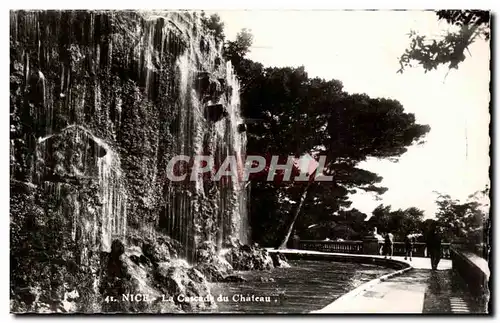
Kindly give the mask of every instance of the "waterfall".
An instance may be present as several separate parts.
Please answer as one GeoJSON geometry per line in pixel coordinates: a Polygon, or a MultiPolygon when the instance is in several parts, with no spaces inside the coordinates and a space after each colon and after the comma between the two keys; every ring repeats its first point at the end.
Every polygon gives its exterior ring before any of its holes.
{"type": "MultiPolygon", "coordinates": [[[[187,20],[185,15],[174,14],[167,15],[170,23],[165,28],[169,29],[173,25],[181,34],[177,36],[183,40],[184,46],[179,47],[183,51],[176,61],[176,75],[179,80],[179,99],[177,103],[177,117],[174,121],[177,130],[172,155],[185,155],[193,158],[201,155],[210,156],[222,161],[230,155],[243,160],[246,147],[246,136],[237,132],[237,125],[242,123],[239,99],[239,85],[230,63],[220,64],[222,54],[220,46],[212,39],[203,35],[200,21],[195,16],[187,20]],[[201,87],[201,75],[206,75],[210,82],[218,82],[223,79],[224,85],[217,83],[218,87],[228,90],[226,94],[205,100],[201,87]],[[228,118],[215,122],[207,121],[202,113],[207,104],[223,104],[229,114],[228,118]]],[[[186,246],[185,256],[189,259],[195,258],[196,245],[207,239],[212,240],[219,246],[233,238],[246,240],[246,235],[239,232],[248,228],[247,224],[242,225],[241,221],[248,221],[246,214],[246,189],[242,182],[227,183],[223,181],[214,184],[218,191],[212,195],[203,189],[212,178],[200,175],[194,182],[172,183],[166,194],[167,210],[166,217],[168,233],[186,246]]],[[[167,38],[162,43],[162,48],[171,41],[175,41],[179,38],[167,38]]],[[[200,166],[192,165],[194,172],[200,166]]]]}
{"type": "Polygon", "coordinates": [[[28,173],[24,178],[12,178],[17,181],[28,178],[40,187],[54,206],[46,211],[64,215],[62,226],[67,229],[67,237],[81,248],[81,259],[87,261],[85,254],[96,250],[109,251],[112,239],[127,239],[127,226],[143,229],[147,232],[164,231],[184,246],[183,258],[195,260],[197,246],[208,239],[220,247],[238,240],[248,243],[247,185],[234,177],[213,182],[214,172],[199,177],[194,181],[170,182],[166,175],[168,161],[175,155],[185,155],[191,158],[202,155],[212,156],[219,164],[231,155],[241,166],[245,158],[246,135],[237,131],[242,121],[239,98],[239,85],[230,63],[223,64],[222,48],[204,28],[196,12],[144,11],[13,11],[10,16],[11,26],[11,76],[23,84],[22,91],[17,93],[24,146],[22,152],[14,151],[12,155],[25,156],[18,173],[28,173]],[[206,118],[207,106],[222,105],[228,114],[219,120],[210,120],[206,118]]]}
{"type": "Polygon", "coordinates": [[[118,160],[110,150],[104,157],[98,158],[99,180],[99,185],[101,188],[102,208],[101,244],[101,250],[109,252],[111,249],[111,243],[114,238],[120,238],[125,241],[126,235],[126,196],[123,192],[125,191],[120,182],[121,173],[118,160]]]}
{"type": "Polygon", "coordinates": [[[50,194],[55,189],[57,193],[56,200],[61,199],[61,186],[72,187],[71,189],[67,188],[70,202],[72,200],[70,207],[64,211],[71,219],[71,236],[73,240],[86,246],[91,250],[101,250],[109,253],[112,240],[116,238],[126,239],[126,204],[127,198],[125,189],[122,183],[122,174],[119,157],[107,144],[84,127],[77,125],[70,125],[57,133],[51,134],[39,139],[37,149],[37,176],[33,182],[42,182],[48,189],[45,193],[50,194]],[[99,199],[100,210],[94,210],[91,204],[84,202],[86,194],[81,192],[80,186],[89,186],[92,182],[98,185],[99,189],[95,197],[99,199]],[[52,160],[50,166],[45,163],[52,160]]]}

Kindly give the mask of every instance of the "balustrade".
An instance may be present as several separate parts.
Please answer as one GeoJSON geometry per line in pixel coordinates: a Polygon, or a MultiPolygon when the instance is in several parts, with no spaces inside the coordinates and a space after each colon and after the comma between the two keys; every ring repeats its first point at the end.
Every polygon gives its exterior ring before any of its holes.
{"type": "MultiPolygon", "coordinates": [[[[358,240],[352,241],[342,241],[320,240],[300,240],[298,244],[298,248],[304,250],[310,250],[326,252],[346,253],[353,254],[363,254],[363,241],[358,240]]],[[[426,243],[418,242],[413,245],[412,257],[428,257],[426,243]]],[[[405,242],[393,242],[393,256],[405,256],[406,253],[405,242]]],[[[442,243],[441,249],[442,251],[442,258],[446,259],[450,258],[450,243],[442,243]]],[[[382,254],[383,246],[383,242],[379,242],[379,248],[380,254],[382,254]]]]}

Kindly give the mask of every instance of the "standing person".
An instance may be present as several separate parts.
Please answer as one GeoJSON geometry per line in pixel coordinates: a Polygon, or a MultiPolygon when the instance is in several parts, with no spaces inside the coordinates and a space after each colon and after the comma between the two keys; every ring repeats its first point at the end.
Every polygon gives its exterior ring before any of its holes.
{"type": "Polygon", "coordinates": [[[385,255],[385,233],[381,232],[380,233],[378,238],[377,236],[379,243],[379,247],[380,247],[379,251],[379,255],[385,255]]]}
{"type": "Polygon", "coordinates": [[[390,258],[392,259],[394,247],[394,236],[393,234],[389,232],[388,234],[390,243],[389,246],[390,258]]]}
{"type": "Polygon", "coordinates": [[[435,224],[433,224],[427,237],[426,241],[427,249],[427,253],[430,257],[431,261],[431,266],[432,270],[437,270],[438,264],[440,260],[441,256],[441,237],[439,232],[435,224]]]}
{"type": "Polygon", "coordinates": [[[409,256],[409,260],[412,261],[412,254],[414,243],[414,238],[411,234],[407,234],[405,238],[405,259],[406,261],[409,256]]]}
{"type": "Polygon", "coordinates": [[[390,233],[386,233],[384,241],[384,258],[388,258],[387,257],[388,254],[391,260],[392,259],[393,253],[393,235],[390,233]]]}

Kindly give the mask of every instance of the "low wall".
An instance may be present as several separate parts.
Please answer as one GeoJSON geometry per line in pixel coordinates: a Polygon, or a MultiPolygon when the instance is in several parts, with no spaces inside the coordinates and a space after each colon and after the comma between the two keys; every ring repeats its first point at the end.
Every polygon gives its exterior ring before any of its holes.
{"type": "Polygon", "coordinates": [[[463,280],[472,294],[478,297],[483,297],[487,299],[489,298],[489,284],[490,272],[488,262],[474,253],[467,251],[458,249],[460,248],[452,247],[451,252],[452,268],[463,280]]]}
{"type": "Polygon", "coordinates": [[[307,250],[284,250],[268,249],[268,253],[280,253],[290,260],[328,260],[340,262],[348,262],[378,265],[398,270],[412,267],[410,265],[404,262],[393,259],[383,258],[366,255],[359,255],[339,253],[330,253],[318,252],[307,250]]]}

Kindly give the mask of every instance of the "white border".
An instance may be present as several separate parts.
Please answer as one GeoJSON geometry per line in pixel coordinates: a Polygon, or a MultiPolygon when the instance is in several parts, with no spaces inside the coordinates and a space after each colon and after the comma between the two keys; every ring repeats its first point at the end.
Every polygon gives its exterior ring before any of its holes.
{"type": "MultiPolygon", "coordinates": [[[[0,43],[8,44],[9,34],[9,9],[81,9],[85,8],[100,9],[145,9],[152,8],[175,9],[181,8],[186,9],[224,10],[247,9],[335,9],[456,9],[461,8],[490,9],[497,13],[499,1],[483,0],[467,1],[463,0],[445,1],[426,0],[404,1],[380,1],[358,0],[327,2],[320,0],[282,0],[278,1],[258,0],[239,2],[227,0],[212,0],[208,1],[194,0],[186,0],[173,2],[144,0],[138,1],[125,1],[109,2],[88,0],[84,2],[42,1],[18,1],[1,2],[7,5],[3,14],[0,43]]],[[[0,79],[3,84],[4,93],[2,97],[6,105],[3,110],[4,115],[0,119],[1,147],[2,157],[0,161],[2,165],[1,179],[2,191],[0,204],[4,209],[2,218],[4,231],[0,236],[3,263],[2,270],[2,284],[0,288],[0,292],[2,311],[2,322],[14,320],[13,316],[9,314],[9,268],[7,264],[9,257],[9,180],[8,170],[9,166],[9,130],[8,99],[9,85],[7,76],[9,55],[8,47],[6,45],[2,51],[2,62],[1,67],[4,77],[0,79]]],[[[208,319],[252,320],[256,317],[191,317],[187,318],[159,316],[155,317],[147,317],[148,320],[177,320],[204,321],[208,319]]],[[[312,317],[299,317],[300,320],[325,319],[329,321],[343,321],[349,319],[344,317],[324,317],[320,318],[312,317]]],[[[267,320],[282,320],[297,319],[297,317],[287,316],[259,318],[267,320]]],[[[123,317],[105,317],[100,316],[91,318],[95,320],[121,320],[123,317]]],[[[67,323],[80,317],[56,318],[67,323]]],[[[422,318],[411,317],[410,319],[436,320],[437,318],[422,317],[422,318]]],[[[355,320],[372,320],[375,318],[365,317],[356,317],[355,320]]],[[[498,42],[498,33],[494,33],[493,45],[498,42]]],[[[495,233],[497,233],[500,225],[495,218],[495,233]]],[[[453,320],[455,317],[439,317],[439,320],[453,320]]],[[[37,317],[38,320],[52,319],[54,317],[37,317]]],[[[496,201],[499,193],[495,189],[494,199],[496,201]]],[[[492,106],[498,106],[496,96],[492,106]]],[[[498,116],[492,122],[498,125],[498,116]]],[[[494,150],[499,149],[497,142],[494,150]]],[[[378,319],[384,319],[388,317],[379,317],[378,319]]],[[[496,50],[494,60],[498,54],[496,50]]],[[[17,319],[31,319],[26,317],[17,319]]],[[[492,248],[495,253],[497,248],[492,248]]],[[[470,320],[476,319],[471,316],[470,320]]]]}

